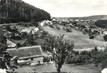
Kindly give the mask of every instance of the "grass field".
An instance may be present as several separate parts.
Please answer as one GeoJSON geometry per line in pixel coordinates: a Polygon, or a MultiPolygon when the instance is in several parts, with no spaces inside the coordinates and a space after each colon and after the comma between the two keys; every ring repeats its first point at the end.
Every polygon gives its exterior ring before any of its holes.
{"type": "Polygon", "coordinates": [[[91,48],[98,46],[102,47],[106,45],[107,43],[107,41],[106,43],[103,39],[103,36],[98,35],[100,36],[98,36],[94,39],[89,39],[89,36],[87,35],[83,35],[83,33],[79,31],[73,29],[73,32],[67,32],[62,30],[58,30],[54,28],[51,28],[47,26],[45,27],[43,27],[43,29],[51,34],[56,35],[64,34],[66,39],[71,40],[73,40],[75,45],[75,47],[73,48],[78,49],[91,48]]]}
{"type": "MultiPolygon", "coordinates": [[[[91,64],[84,65],[80,65],[68,64],[64,64],[61,70],[61,72],[74,73],[100,73],[100,70],[95,67],[91,64]]],[[[36,73],[34,72],[39,73],[44,73],[42,72],[49,73],[56,72],[56,69],[54,64],[49,64],[47,65],[33,66],[24,66],[17,69],[15,71],[19,73],[36,73]]]]}

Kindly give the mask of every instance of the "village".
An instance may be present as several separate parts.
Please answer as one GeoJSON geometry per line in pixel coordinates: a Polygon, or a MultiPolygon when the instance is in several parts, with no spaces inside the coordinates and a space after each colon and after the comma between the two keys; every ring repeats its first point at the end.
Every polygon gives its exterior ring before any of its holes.
{"type": "MultiPolygon", "coordinates": [[[[15,59],[17,59],[17,64],[13,64],[13,67],[16,66],[16,72],[18,68],[25,66],[36,66],[40,64],[41,65],[46,65],[46,66],[54,63],[54,60],[52,60],[52,53],[48,47],[46,47],[47,41],[44,39],[50,35],[48,34],[54,35],[58,35],[56,36],[63,34],[66,36],[65,38],[72,33],[80,32],[79,33],[79,35],[73,35],[76,37],[82,34],[83,38],[87,38],[90,41],[86,41],[88,42],[88,46],[86,42],[84,44],[83,40],[81,39],[79,41],[75,40],[73,38],[74,42],[74,48],[73,50],[77,53],[81,53],[85,51],[91,51],[95,49],[96,47],[99,50],[105,50],[107,44],[105,39],[104,38],[105,34],[106,36],[106,31],[104,28],[103,30],[99,28],[98,30],[96,27],[91,27],[91,25],[95,25],[95,21],[87,20],[88,21],[80,20],[60,20],[56,18],[53,18],[51,21],[47,20],[41,22],[35,23],[39,25],[37,26],[33,26],[34,24],[33,25],[28,23],[14,23],[7,25],[3,25],[1,26],[4,36],[6,36],[6,40],[7,40],[6,44],[8,45],[7,51],[9,54],[10,55],[14,57],[11,59],[14,63],[15,59]],[[92,41],[92,39],[96,39],[94,41],[100,42],[99,43],[99,44],[92,41]],[[98,36],[100,36],[100,38],[98,39],[95,38],[98,36]],[[55,32],[56,31],[54,34],[53,30],[53,28],[55,32]],[[59,31],[61,32],[57,33],[55,33],[59,31]],[[65,33],[67,32],[68,34],[65,33]],[[52,29],[52,33],[51,31],[52,29]],[[93,24],[90,24],[91,23],[93,24]],[[24,24],[26,25],[23,25],[24,24]],[[75,42],[76,41],[78,42],[75,42]],[[85,37],[84,36],[85,35],[85,37]]],[[[12,70],[14,71],[15,69],[13,68],[12,70]]],[[[71,41],[72,39],[69,38],[71,41]]],[[[75,38],[78,39],[80,38],[75,38]]],[[[9,69],[11,70],[10,67],[9,69]]],[[[49,46],[48,44],[47,46],[49,46]]],[[[20,72],[20,69],[19,70],[20,72]]]]}
{"type": "MultiPolygon", "coordinates": [[[[31,2],[30,1],[28,2],[24,0],[0,0],[0,73],[107,73],[107,21],[107,15],[97,15],[89,14],[93,16],[87,16],[88,11],[92,11],[91,10],[86,10],[89,9],[84,7],[88,7],[86,6],[81,6],[84,5],[89,5],[91,4],[85,4],[85,0],[81,5],[82,0],[79,2],[72,1],[73,3],[66,2],[67,0],[64,2],[59,1],[55,1],[49,2],[51,1],[46,0],[43,2],[42,1],[44,0],[41,0],[32,4],[31,2]],[[40,4],[40,8],[39,8],[34,5],[35,3],[38,7],[40,4]],[[87,13],[85,14],[84,8],[85,8],[87,13]],[[76,15],[77,16],[80,15],[79,17],[75,17],[76,15]],[[72,4],[77,4],[73,6],[72,5],[72,4]],[[51,7],[55,5],[57,6],[53,7],[51,7]],[[78,10],[75,12],[76,8],[78,10]],[[79,9],[78,9],[80,6],[81,8],[79,9]],[[82,11],[81,9],[82,7],[83,9],[82,11]],[[57,16],[53,16],[53,14],[55,15],[57,16]],[[80,3],[79,7],[78,6],[80,3]]],[[[92,8],[94,4],[92,1],[91,6],[92,8]]],[[[91,2],[87,2],[88,0],[86,2],[86,3],[90,3],[91,2]]]]}

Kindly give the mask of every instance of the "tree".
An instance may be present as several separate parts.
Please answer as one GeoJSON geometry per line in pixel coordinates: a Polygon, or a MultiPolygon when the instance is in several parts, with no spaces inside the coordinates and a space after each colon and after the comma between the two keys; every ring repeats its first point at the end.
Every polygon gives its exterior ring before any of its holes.
{"type": "MultiPolygon", "coordinates": [[[[3,53],[3,52],[7,50],[7,46],[6,42],[7,42],[6,38],[3,34],[2,30],[0,28],[0,57],[2,57],[3,53]]],[[[2,59],[0,59],[0,68],[2,68],[2,59]]]]}
{"type": "Polygon", "coordinates": [[[35,45],[34,39],[35,40],[32,34],[29,34],[28,40],[28,44],[31,45],[35,45]]]}
{"type": "Polygon", "coordinates": [[[6,25],[6,27],[5,27],[7,31],[11,31],[10,25],[6,25]]]}
{"type": "Polygon", "coordinates": [[[96,26],[103,28],[107,28],[107,20],[97,20],[95,23],[96,26]]]}
{"type": "Polygon", "coordinates": [[[106,42],[107,40],[107,35],[104,35],[103,37],[106,42]]]}
{"type": "Polygon", "coordinates": [[[0,56],[4,50],[5,52],[7,48],[7,42],[6,38],[3,34],[2,30],[0,30],[0,56]]]}
{"type": "Polygon", "coordinates": [[[51,17],[49,13],[41,9],[40,9],[28,4],[28,3],[23,2],[25,1],[19,0],[21,1],[15,0],[0,0],[0,23],[9,23],[14,22],[12,23],[21,22],[31,22],[33,20],[36,22],[37,21],[50,20],[51,17]]]}
{"type": "Polygon", "coordinates": [[[57,69],[57,72],[60,73],[61,71],[61,69],[68,55],[71,54],[72,50],[74,47],[74,43],[71,41],[64,39],[64,35],[60,35],[62,36],[50,36],[50,41],[48,39],[49,44],[50,43],[51,49],[53,49],[53,53],[52,51],[53,55],[53,60],[55,61],[55,65],[57,69]]]}

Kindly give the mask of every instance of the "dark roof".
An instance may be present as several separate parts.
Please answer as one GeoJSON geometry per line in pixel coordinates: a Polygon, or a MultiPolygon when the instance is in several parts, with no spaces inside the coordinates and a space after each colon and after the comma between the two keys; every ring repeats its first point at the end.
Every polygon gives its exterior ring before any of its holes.
{"type": "Polygon", "coordinates": [[[19,43],[22,45],[26,42],[27,39],[23,39],[19,40],[9,39],[10,41],[16,44],[19,43]]]}
{"type": "Polygon", "coordinates": [[[25,47],[21,47],[17,49],[18,48],[8,49],[7,52],[12,56],[16,56],[20,59],[25,59],[38,57],[42,57],[43,56],[43,52],[41,46],[37,45],[39,46],[31,46],[25,47]]]}
{"type": "Polygon", "coordinates": [[[38,39],[34,41],[39,45],[43,45],[42,44],[46,43],[45,39],[38,39]]]}

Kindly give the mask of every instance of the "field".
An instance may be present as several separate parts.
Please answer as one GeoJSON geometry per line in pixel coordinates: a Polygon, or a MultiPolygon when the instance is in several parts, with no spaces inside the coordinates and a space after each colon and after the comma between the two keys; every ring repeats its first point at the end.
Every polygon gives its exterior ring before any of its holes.
{"type": "Polygon", "coordinates": [[[106,43],[103,39],[103,36],[101,35],[98,36],[94,39],[89,39],[89,36],[87,35],[83,35],[83,33],[77,30],[73,29],[73,32],[67,32],[62,30],[58,30],[54,28],[51,28],[47,26],[45,27],[43,27],[43,29],[51,34],[56,35],[64,34],[66,39],[71,40],[73,40],[75,45],[75,47],[73,48],[77,49],[81,49],[90,48],[88,49],[93,48],[97,46],[100,47],[104,47],[105,46],[107,42],[106,43]]]}
{"type": "MultiPolygon", "coordinates": [[[[61,70],[62,72],[75,73],[100,73],[100,70],[95,67],[91,64],[84,65],[80,65],[68,64],[64,64],[61,70]]],[[[24,66],[17,69],[15,71],[19,73],[33,73],[34,72],[41,73],[45,72],[46,73],[56,72],[56,69],[54,64],[47,64],[49,65],[45,65],[33,66],[24,66]]]]}

